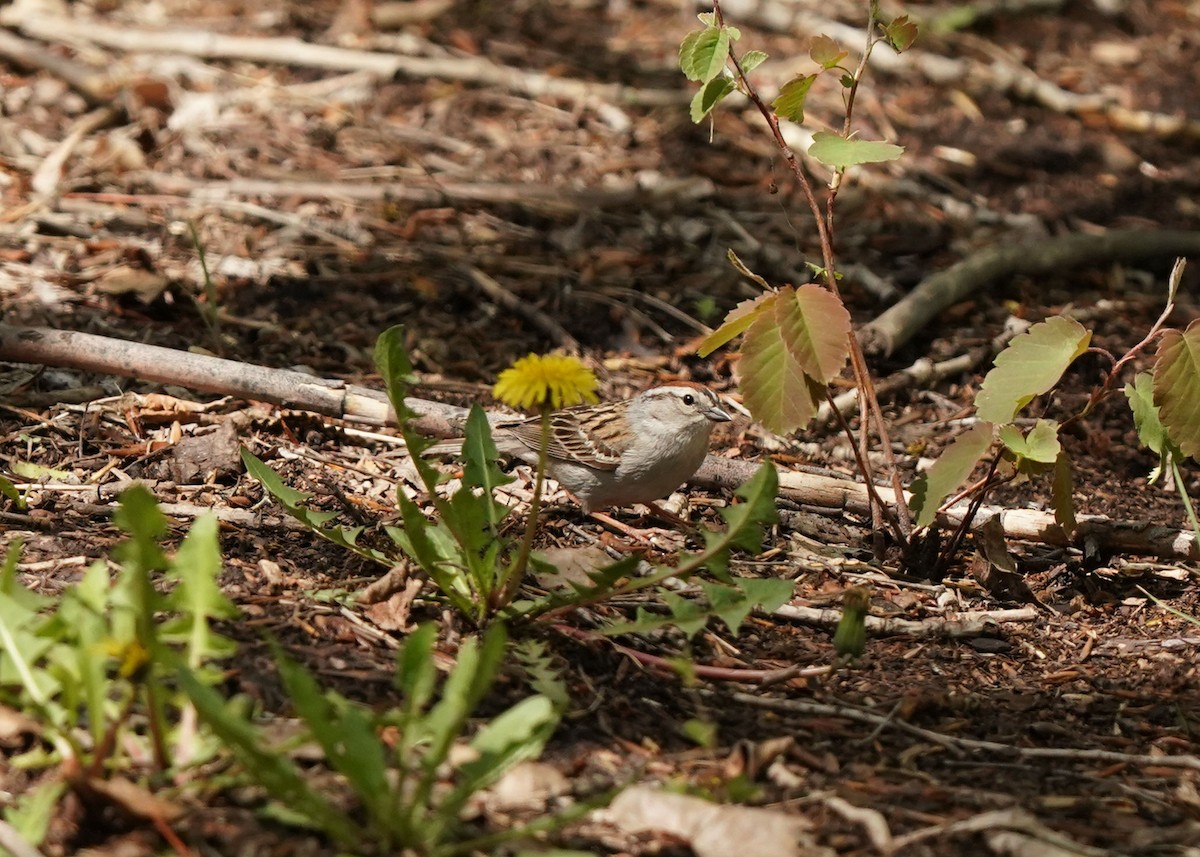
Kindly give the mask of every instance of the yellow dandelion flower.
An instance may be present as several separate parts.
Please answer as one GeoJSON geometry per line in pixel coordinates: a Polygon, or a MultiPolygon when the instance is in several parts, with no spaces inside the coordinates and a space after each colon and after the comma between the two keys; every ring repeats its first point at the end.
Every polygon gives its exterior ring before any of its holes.
{"type": "Polygon", "coordinates": [[[598,400],[595,391],[598,383],[594,373],[575,357],[557,354],[539,355],[531,353],[515,362],[511,367],[503,371],[493,389],[495,398],[511,407],[522,409],[542,408],[548,405],[556,409],[584,403],[594,403],[598,400]]]}
{"type": "Polygon", "coordinates": [[[104,654],[117,660],[117,672],[123,678],[128,679],[139,675],[150,662],[150,653],[144,646],[135,641],[120,642],[112,638],[107,638],[99,644],[99,648],[104,654]]]}

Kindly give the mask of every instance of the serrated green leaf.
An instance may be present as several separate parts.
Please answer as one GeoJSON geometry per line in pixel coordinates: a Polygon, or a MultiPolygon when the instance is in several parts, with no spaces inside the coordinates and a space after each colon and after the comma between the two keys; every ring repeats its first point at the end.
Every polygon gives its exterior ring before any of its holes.
{"type": "Polygon", "coordinates": [[[1169,436],[1159,417],[1159,407],[1155,404],[1153,391],[1154,377],[1150,372],[1142,372],[1136,375],[1133,383],[1125,386],[1124,391],[1130,405],[1140,442],[1151,451],[1158,455],[1159,461],[1149,476],[1149,483],[1154,484],[1171,463],[1184,457],[1182,452],[1169,436]]]}
{"type": "Polygon", "coordinates": [[[728,60],[730,45],[730,35],[727,29],[712,26],[700,32],[696,38],[688,43],[688,50],[686,55],[681,51],[680,59],[681,69],[689,80],[706,83],[721,74],[728,60]]]}
{"type": "Polygon", "coordinates": [[[209,620],[215,618],[233,618],[239,615],[238,609],[224,594],[217,583],[222,567],[218,535],[218,522],[214,515],[203,515],[195,521],[170,564],[166,575],[179,583],[168,595],[167,606],[180,612],[179,618],[163,624],[161,634],[164,639],[173,639],[176,634],[186,642],[185,660],[195,670],[213,656],[231,651],[229,641],[224,641],[209,628],[209,620]]]}
{"type": "Polygon", "coordinates": [[[900,15],[884,26],[884,33],[890,45],[898,52],[902,52],[908,49],[916,41],[918,34],[918,28],[916,24],[911,22],[908,15],[900,15]]]}
{"type": "Polygon", "coordinates": [[[443,805],[442,811],[453,810],[455,815],[470,796],[493,783],[517,763],[540,755],[559,720],[559,714],[551,700],[544,696],[533,696],[522,700],[489,721],[470,742],[470,748],[479,754],[477,758],[462,765],[458,772],[462,780],[443,805]]]}
{"type": "Polygon", "coordinates": [[[964,482],[991,445],[993,429],[991,423],[979,422],[958,437],[920,478],[914,481],[911,489],[913,493],[912,508],[918,526],[929,526],[935,519],[938,508],[946,497],[964,482]]]}
{"type": "Polygon", "coordinates": [[[18,565],[23,546],[22,542],[18,537],[10,544],[5,552],[3,566],[0,570],[0,594],[31,615],[40,612],[52,603],[50,599],[37,593],[23,585],[17,575],[18,565]]]}
{"type": "Polygon", "coordinates": [[[604,593],[612,589],[619,580],[636,572],[640,562],[639,558],[631,555],[601,568],[587,573],[592,586],[587,586],[572,582],[571,586],[582,596],[591,596],[604,593]]]}
{"type": "Polygon", "coordinates": [[[840,372],[849,356],[850,315],[839,297],[823,287],[813,284],[808,284],[796,289],[787,286],[779,291],[775,312],[781,335],[789,354],[805,374],[818,383],[828,383],[840,372]]]}
{"type": "Polygon", "coordinates": [[[325,759],[333,769],[343,775],[376,819],[387,819],[386,811],[390,800],[385,761],[387,756],[383,743],[376,736],[372,722],[363,709],[332,692],[326,694],[310,673],[276,646],[272,647],[279,674],[293,707],[325,754],[325,759]]]}
{"type": "Polygon", "coordinates": [[[117,510],[112,519],[130,538],[118,546],[114,553],[121,559],[140,564],[147,571],[163,569],[166,565],[166,556],[158,543],[167,531],[167,520],[150,491],[140,484],[136,484],[121,493],[117,510]]]}
{"type": "Polygon", "coordinates": [[[778,116],[801,124],[804,119],[804,109],[807,95],[816,79],[817,74],[810,74],[796,77],[784,84],[779,94],[772,102],[771,106],[774,113],[778,116]]]}
{"type": "Polygon", "coordinates": [[[726,25],[724,28],[732,41],[739,41],[742,35],[740,29],[731,25],[726,25]]]}
{"type": "MultiPolygon", "coordinates": [[[[21,686],[38,707],[48,706],[54,683],[53,679],[36,666],[43,654],[54,644],[55,640],[35,635],[38,614],[28,609],[19,597],[4,592],[0,597],[0,652],[6,656],[0,659],[0,684],[21,686]]],[[[61,726],[65,722],[64,713],[56,710],[53,720],[55,726],[61,726]]]]}
{"type": "Polygon", "coordinates": [[[1125,384],[1124,391],[1130,406],[1139,440],[1143,446],[1157,454],[1161,454],[1165,448],[1166,432],[1160,420],[1158,407],[1154,401],[1153,394],[1154,376],[1148,372],[1140,372],[1135,377],[1133,382],[1125,384]]]}
{"type": "MultiPolygon", "coordinates": [[[[848,355],[850,323],[849,314],[836,296],[819,286],[809,284],[798,289],[786,287],[741,312],[733,335],[742,327],[746,332],[738,373],[746,404],[756,418],[772,431],[783,433],[794,431],[810,419],[824,393],[824,385],[841,370],[848,355]],[[751,310],[759,310],[751,319],[751,310]]],[[[731,325],[728,321],[719,334],[731,325]]]]}
{"type": "Polygon", "coordinates": [[[760,313],[748,329],[736,369],[744,403],[754,417],[769,430],[781,434],[787,434],[805,425],[816,412],[817,403],[824,394],[824,387],[805,374],[789,353],[774,313],[760,313]]]}
{"type": "Polygon", "coordinates": [[[497,526],[506,516],[509,509],[495,500],[497,488],[515,481],[512,477],[504,473],[497,464],[499,454],[493,438],[487,416],[482,408],[477,404],[472,406],[468,418],[462,452],[465,460],[462,488],[454,495],[453,500],[463,497],[462,505],[475,506],[476,516],[486,521],[486,533],[494,539],[498,534],[497,526]]]}
{"type": "Polygon", "coordinates": [[[599,633],[608,636],[618,636],[626,634],[644,634],[674,625],[675,621],[673,617],[650,612],[643,607],[636,608],[634,620],[627,622],[615,622],[603,625],[597,629],[599,633]]]}
{"type": "Polygon", "coordinates": [[[284,483],[277,473],[243,447],[241,451],[241,458],[249,474],[260,482],[264,488],[291,516],[317,534],[331,542],[378,563],[390,566],[395,558],[379,550],[356,545],[356,541],[363,527],[336,527],[328,528],[324,525],[337,516],[337,512],[319,512],[308,509],[303,504],[313,496],[294,489],[284,483]]]}
{"type": "Polygon", "coordinates": [[[736,89],[734,81],[727,77],[721,76],[710,81],[701,88],[694,96],[690,105],[690,115],[693,123],[699,123],[726,97],[736,89]]]}
{"type": "Polygon", "coordinates": [[[1092,335],[1075,320],[1059,316],[1050,318],[1033,326],[1026,332],[1014,338],[1007,348],[998,355],[993,368],[987,374],[974,402],[980,419],[1001,424],[1010,423],[1021,409],[1036,397],[1053,388],[1073,361],[1087,351],[1092,335]]]}
{"type": "Polygon", "coordinates": [[[706,29],[700,29],[688,33],[683,39],[680,44],[679,53],[679,63],[681,71],[690,79],[692,79],[689,71],[692,61],[692,55],[695,49],[696,44],[700,38],[706,31],[706,29]]]}
{"type": "Polygon", "coordinates": [[[773,314],[777,294],[772,292],[740,303],[728,314],[720,327],[703,340],[697,349],[697,354],[701,357],[706,357],[715,350],[744,332],[764,313],[773,314]]]}
{"type": "Polygon", "coordinates": [[[465,562],[455,540],[440,522],[431,522],[425,518],[424,511],[401,490],[397,495],[404,530],[388,532],[404,552],[421,566],[439,588],[465,616],[475,615],[475,593],[470,579],[463,569],[465,562]]]}
{"type": "Polygon", "coordinates": [[[243,464],[250,476],[259,481],[272,497],[286,507],[297,507],[311,499],[314,495],[297,490],[286,484],[276,472],[255,456],[245,447],[241,447],[240,454],[243,464]]]}
{"type": "Polygon", "coordinates": [[[222,742],[223,747],[237,757],[248,774],[288,808],[299,813],[343,845],[353,847],[360,842],[360,831],[341,810],[334,807],[318,791],[308,784],[308,780],[286,754],[268,749],[262,736],[240,713],[227,704],[192,671],[180,665],[177,672],[177,682],[191,700],[201,718],[222,742]]]}
{"type": "Polygon", "coordinates": [[[528,639],[516,643],[512,648],[512,653],[519,665],[530,688],[551,701],[560,714],[566,712],[570,707],[571,700],[564,675],[564,669],[544,641],[528,639]]]}
{"type": "Polygon", "coordinates": [[[1027,447],[1025,457],[1042,464],[1049,464],[1056,461],[1061,451],[1061,445],[1058,434],[1060,426],[1057,421],[1050,419],[1038,419],[1034,426],[1026,436],[1025,440],[1027,447]]]}
{"type": "Polygon", "coordinates": [[[715,26],[716,22],[716,17],[715,12],[705,12],[701,13],[698,13],[697,18],[707,27],[715,26]]]}
{"type": "Polygon", "coordinates": [[[443,686],[442,697],[430,711],[427,720],[430,742],[427,756],[428,772],[431,778],[436,775],[436,766],[444,762],[457,736],[461,734],[469,716],[491,686],[503,660],[508,633],[502,623],[493,623],[480,638],[469,638],[460,646],[455,666],[443,686]]]}
{"type": "Polygon", "coordinates": [[[748,600],[755,606],[768,613],[772,612],[790,600],[795,590],[795,582],[785,578],[736,578],[736,584],[745,594],[748,600]]]}
{"type": "Polygon", "coordinates": [[[706,627],[709,616],[709,612],[704,607],[689,599],[675,593],[664,591],[661,596],[671,613],[671,623],[677,627],[689,638],[693,637],[706,627]]]}
{"type": "MultiPolygon", "coordinates": [[[[443,518],[448,518],[444,501],[435,489],[441,478],[440,472],[422,453],[433,443],[432,439],[411,429],[411,420],[416,416],[406,403],[407,391],[416,380],[413,368],[404,345],[405,333],[402,325],[396,325],[382,332],[377,338],[373,356],[386,388],[389,400],[398,419],[399,427],[413,465],[427,490],[436,509],[443,518]]],[[[447,521],[448,525],[453,526],[453,521],[447,521]]]]}
{"type": "Polygon", "coordinates": [[[759,50],[752,50],[746,52],[740,59],[740,64],[743,74],[748,74],[762,64],[768,58],[768,54],[759,50]]]}
{"type": "Polygon", "coordinates": [[[42,844],[52,820],[57,815],[58,803],[68,785],[64,779],[46,778],[38,785],[22,794],[11,799],[4,812],[4,820],[13,827],[23,840],[33,847],[29,853],[38,854],[36,848],[42,844]]]}
{"type": "Polygon", "coordinates": [[[732,586],[710,583],[700,583],[708,601],[710,612],[722,621],[734,636],[738,634],[742,623],[752,610],[759,608],[769,612],[789,600],[794,590],[794,584],[791,580],[734,578],[732,586]]]}
{"type": "Polygon", "coordinates": [[[504,473],[496,464],[499,454],[493,438],[486,412],[476,403],[471,408],[468,416],[462,454],[465,462],[463,476],[463,484],[470,487],[483,489],[486,493],[491,494],[499,487],[512,482],[513,478],[504,473]]]}
{"type": "Polygon", "coordinates": [[[765,528],[778,521],[778,510],[775,502],[778,489],[778,474],[773,464],[765,462],[755,472],[749,480],[735,490],[735,496],[743,501],[721,509],[720,513],[727,524],[727,531],[722,537],[732,545],[752,553],[760,551],[765,528]]]}
{"type": "Polygon", "coordinates": [[[434,622],[426,622],[418,626],[404,641],[396,656],[396,668],[394,684],[404,694],[404,706],[407,717],[413,718],[426,708],[433,695],[437,677],[433,658],[438,629],[434,622]]]}
{"type": "Polygon", "coordinates": [[[1069,455],[1063,449],[1056,458],[1052,482],[1052,505],[1056,522],[1070,538],[1077,528],[1073,495],[1074,481],[1069,455]]]}
{"type": "Polygon", "coordinates": [[[1184,455],[1200,459],[1200,320],[1192,322],[1183,333],[1170,329],[1163,332],[1158,346],[1153,373],[1154,377],[1153,396],[1159,407],[1159,418],[1168,435],[1184,455]]]}
{"type": "Polygon", "coordinates": [[[1010,424],[999,427],[998,437],[1001,442],[1018,460],[1018,469],[1022,469],[1022,462],[1027,461],[1039,465],[1046,465],[1055,462],[1062,448],[1058,438],[1058,422],[1051,420],[1039,419],[1027,435],[1023,435],[1017,426],[1010,424]]]}
{"type": "Polygon", "coordinates": [[[899,159],[904,152],[904,147],[880,141],[869,141],[857,139],[847,139],[833,132],[821,131],[813,135],[813,143],[808,150],[808,154],[827,166],[840,169],[862,164],[886,162],[899,159]]]}
{"type": "Polygon", "coordinates": [[[847,51],[841,49],[837,42],[829,36],[822,34],[815,37],[810,47],[810,57],[813,61],[827,70],[836,67],[848,55],[847,51]]]}
{"type": "MultiPolygon", "coordinates": [[[[397,325],[386,330],[377,337],[373,355],[374,362],[382,377],[398,421],[402,423],[414,416],[405,403],[408,388],[416,381],[414,371],[404,346],[404,330],[402,326],[397,325]]],[[[414,460],[419,456],[413,451],[414,460]]]]}
{"type": "Polygon", "coordinates": [[[705,594],[709,605],[709,611],[723,622],[735,637],[741,625],[754,606],[742,591],[734,587],[721,584],[702,582],[701,587],[705,594]]]}

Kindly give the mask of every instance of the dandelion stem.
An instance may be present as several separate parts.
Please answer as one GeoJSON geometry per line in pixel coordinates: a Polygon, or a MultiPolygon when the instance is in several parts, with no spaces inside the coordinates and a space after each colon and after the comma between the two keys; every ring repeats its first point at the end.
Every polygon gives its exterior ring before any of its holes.
{"type": "Polygon", "coordinates": [[[500,587],[495,608],[507,605],[515,596],[528,564],[539,515],[545,475],[551,424],[551,406],[549,401],[544,401],[541,411],[541,434],[532,499],[528,515],[525,532],[516,561],[509,569],[500,587]]]}

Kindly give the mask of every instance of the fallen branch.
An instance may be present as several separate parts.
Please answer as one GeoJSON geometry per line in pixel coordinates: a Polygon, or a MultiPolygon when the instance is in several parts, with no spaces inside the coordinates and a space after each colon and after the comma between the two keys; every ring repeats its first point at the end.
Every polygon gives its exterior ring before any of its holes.
{"type": "MultiPolygon", "coordinates": [[[[724,681],[747,684],[760,684],[766,686],[783,683],[795,678],[810,678],[829,674],[832,669],[828,664],[803,667],[799,665],[773,669],[759,669],[720,667],[693,662],[687,669],[697,677],[712,681],[724,681]]],[[[603,635],[556,623],[553,629],[582,643],[606,644],[621,654],[643,665],[668,675],[678,675],[678,664],[671,659],[644,652],[624,646],[603,635]]]]}
{"type": "Polygon", "coordinates": [[[67,17],[23,14],[0,16],[0,23],[18,27],[23,34],[49,42],[85,42],[129,52],[184,55],[212,59],[225,59],[341,71],[367,71],[387,80],[400,75],[416,80],[440,79],[497,87],[528,96],[557,98],[588,103],[652,106],[675,106],[688,103],[690,95],[681,88],[668,90],[648,89],[568,79],[501,65],[483,57],[415,57],[314,44],[292,38],[235,36],[198,30],[150,30],[109,26],[93,21],[80,21],[67,17]]]}
{"type": "MultiPolygon", "coordinates": [[[[971,370],[993,354],[991,347],[983,346],[940,362],[935,362],[928,358],[920,358],[911,365],[894,373],[876,384],[876,395],[881,399],[912,387],[928,386],[946,378],[959,376],[971,370]]],[[[856,390],[850,390],[820,404],[814,420],[817,424],[827,424],[832,420],[834,407],[846,418],[857,412],[860,400],[856,390]]]]}
{"type": "Polygon", "coordinates": [[[1100,235],[1078,234],[1008,245],[991,246],[924,280],[900,301],[860,330],[859,336],[865,350],[872,353],[889,355],[920,331],[941,311],[996,282],[1018,275],[1037,275],[1083,265],[1107,265],[1113,262],[1136,262],[1148,259],[1200,254],[1200,232],[1159,230],[1113,230],[1100,235]]]}
{"type": "MultiPolygon", "coordinates": [[[[920,358],[911,365],[888,376],[876,385],[877,393],[881,399],[912,387],[927,387],[947,378],[959,376],[972,370],[1004,349],[1012,338],[1028,329],[1031,323],[1022,321],[1016,324],[1006,324],[1005,329],[988,344],[973,348],[966,352],[936,363],[925,357],[920,358]]],[[[1086,323],[1122,312],[1124,304],[1102,299],[1092,306],[1064,309],[1061,315],[1086,323]]],[[[845,418],[856,412],[858,407],[857,391],[852,390],[835,397],[832,401],[845,418]]],[[[826,424],[832,417],[832,406],[827,400],[818,409],[815,420],[819,424],[826,424]]]]}
{"type": "Polygon", "coordinates": [[[111,105],[113,95],[112,88],[106,77],[65,57],[22,39],[7,30],[0,30],[0,57],[22,68],[44,71],[65,82],[83,98],[89,107],[94,109],[111,105]]]}
{"type": "Polygon", "coordinates": [[[453,5],[452,0],[391,0],[391,2],[376,2],[371,5],[370,14],[372,23],[379,29],[397,29],[417,23],[421,23],[433,20],[448,11],[453,5]]]}
{"type": "Polygon", "coordinates": [[[603,209],[652,204],[663,201],[672,203],[709,198],[715,192],[715,185],[707,178],[662,178],[656,181],[633,179],[600,188],[571,189],[560,185],[541,185],[530,183],[470,183],[464,182],[416,183],[296,182],[253,179],[238,179],[226,181],[204,181],[173,174],[145,172],[130,175],[132,180],[147,183],[161,193],[190,196],[193,201],[209,201],[231,196],[250,196],[404,202],[430,206],[464,202],[517,205],[529,209],[572,214],[584,209],[603,209]]]}
{"type": "MultiPolygon", "coordinates": [[[[864,619],[867,631],[879,636],[909,636],[921,638],[957,638],[976,637],[995,632],[996,626],[1002,623],[1035,621],[1039,614],[1033,606],[1015,609],[965,612],[948,617],[933,617],[922,620],[913,620],[894,617],[879,617],[868,615],[864,619]]],[[[836,628],[842,617],[842,611],[790,605],[783,605],[772,611],[771,615],[821,627],[836,628]]]]}
{"type": "Polygon", "coordinates": [[[558,346],[573,354],[580,353],[580,344],[561,324],[528,301],[519,297],[485,272],[472,266],[469,273],[474,283],[492,300],[508,311],[521,316],[536,328],[556,342],[558,346]]]}
{"type": "Polygon", "coordinates": [[[964,819],[934,825],[892,838],[887,854],[908,853],[906,849],[929,838],[944,841],[950,836],[970,834],[986,834],[989,838],[1007,835],[1019,837],[1018,841],[1009,841],[1002,847],[1000,842],[989,841],[994,854],[1039,855],[1043,857],[1116,857],[1115,852],[1089,846],[1079,843],[1044,825],[1028,811],[1019,807],[983,812],[964,819]]]}
{"type": "MultiPolygon", "coordinates": [[[[1112,519],[1097,515],[1080,515],[1074,537],[1070,539],[1056,522],[1052,512],[984,506],[977,511],[976,519],[983,520],[992,515],[999,515],[1006,538],[1063,546],[1090,544],[1103,552],[1140,554],[1175,560],[1198,559],[1200,554],[1194,533],[1153,523],[1112,519]]],[[[780,472],[780,495],[804,504],[829,509],[836,509],[862,516],[869,514],[867,491],[861,484],[849,480],[792,471],[780,472]]],[[[699,484],[733,490],[748,480],[757,467],[756,463],[709,456],[692,481],[699,484]]],[[[960,525],[968,507],[963,502],[938,515],[937,526],[952,530],[960,525]]],[[[891,489],[880,486],[876,489],[885,502],[895,502],[891,489]]]]}

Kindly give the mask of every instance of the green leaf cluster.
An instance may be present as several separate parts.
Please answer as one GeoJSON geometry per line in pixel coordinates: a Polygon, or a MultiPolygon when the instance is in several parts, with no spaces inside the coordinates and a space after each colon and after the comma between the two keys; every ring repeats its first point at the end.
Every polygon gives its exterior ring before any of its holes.
{"type": "MultiPolygon", "coordinates": [[[[958,437],[913,487],[913,508],[918,526],[932,524],[939,504],[964,482],[993,447],[997,450],[996,466],[981,485],[992,484],[994,473],[1003,480],[1050,474],[1052,503],[1057,524],[1069,535],[1076,528],[1071,461],[1059,438],[1062,423],[1042,417],[1025,432],[1015,423],[1019,415],[1032,401],[1056,388],[1067,369],[1090,348],[1091,334],[1075,320],[1055,316],[1032,326],[1013,340],[996,358],[977,395],[975,405],[980,422],[958,437]]],[[[1114,364],[1106,383],[1095,391],[1087,407],[1070,419],[1078,419],[1110,391],[1119,370],[1157,335],[1159,342],[1153,371],[1139,373],[1124,387],[1140,442],[1160,458],[1150,479],[1154,480],[1166,471],[1173,476],[1192,527],[1200,539],[1200,524],[1184,489],[1178,462],[1200,452],[1200,365],[1200,323],[1195,322],[1183,331],[1160,328],[1173,306],[1183,265],[1178,263],[1170,278],[1167,307],[1147,338],[1114,364]]]]}
{"type": "Polygon", "coordinates": [[[719,618],[734,634],[754,606],[772,610],[790,598],[793,587],[789,580],[736,578],[729,574],[729,557],[734,548],[754,553],[760,549],[765,529],[777,521],[778,514],[775,502],[779,479],[772,464],[763,465],[736,493],[741,502],[720,511],[728,526],[722,532],[704,532],[706,544],[703,552],[681,555],[677,566],[659,566],[647,575],[606,589],[602,597],[609,598],[649,588],[659,588],[669,578],[684,582],[705,568],[722,583],[700,583],[707,604],[702,605],[664,589],[659,592],[671,616],[665,617],[639,610],[634,622],[611,625],[604,633],[642,632],[667,625],[676,625],[691,636],[700,630],[711,616],[719,618]]]}
{"type": "Polygon", "coordinates": [[[241,763],[240,774],[263,786],[275,802],[270,811],[283,821],[319,830],[355,853],[391,854],[407,849],[426,855],[465,853],[474,834],[460,822],[465,802],[520,761],[539,756],[566,706],[566,691],[545,651],[527,649],[524,659],[541,692],[519,702],[477,730],[471,729],[471,716],[493,684],[505,657],[507,635],[503,625],[495,622],[481,638],[469,638],[459,648],[455,666],[440,687],[434,657],[437,627],[427,624],[412,634],[397,659],[396,686],[405,699],[402,706],[376,713],[321,688],[311,674],[275,646],[279,672],[291,704],[327,763],[354,792],[364,824],[313,784],[309,776],[249,718],[244,699],[224,699],[215,689],[222,677],[212,669],[213,659],[231,654],[233,644],[212,632],[210,621],[237,615],[216,584],[221,568],[215,517],[199,518],[173,555],[161,548],[167,522],[148,491],[138,486],[123,493],[115,520],[128,536],[113,552],[119,568],[113,581],[104,562],[97,562],[55,603],[22,585],[17,576],[19,545],[11,547],[0,570],[0,702],[34,717],[53,750],[36,749],[9,760],[22,767],[61,764],[70,777],[49,780],[4,808],[4,817],[29,843],[40,843],[64,791],[100,778],[137,776],[150,758],[159,774],[231,755],[241,763]],[[451,749],[465,739],[467,754],[451,761],[451,749]],[[192,709],[206,728],[197,732],[187,710],[192,709]]]}
{"type": "MultiPolygon", "coordinates": [[[[403,328],[395,327],[380,335],[374,354],[415,468],[436,512],[432,521],[401,487],[396,491],[401,525],[385,527],[385,532],[403,555],[416,562],[434,583],[451,607],[478,626],[483,626],[511,600],[512,584],[519,571],[515,548],[500,532],[510,509],[497,499],[496,489],[512,480],[497,465],[498,455],[484,411],[475,406],[468,417],[463,448],[465,463],[460,487],[448,497],[438,489],[443,477],[439,470],[421,455],[433,442],[411,428],[412,412],[404,402],[412,377],[412,368],[403,346],[403,328]]],[[[273,470],[246,450],[241,451],[246,468],[287,512],[325,539],[389,567],[397,560],[396,554],[359,544],[363,527],[346,528],[330,524],[337,512],[315,512],[306,507],[312,496],[289,487],[273,470]]]]}
{"type": "Polygon", "coordinates": [[[1159,457],[1159,464],[1154,470],[1151,476],[1151,482],[1156,481],[1163,472],[1168,471],[1172,462],[1178,462],[1185,457],[1181,449],[1171,438],[1161,420],[1159,406],[1155,403],[1154,392],[1155,377],[1149,372],[1139,372],[1131,383],[1127,383],[1124,389],[1134,420],[1134,424],[1141,444],[1159,457]]]}
{"type": "MultiPolygon", "coordinates": [[[[718,26],[712,13],[700,15],[701,20],[706,26],[687,35],[681,43],[679,53],[680,68],[688,79],[703,85],[693,98],[690,107],[692,121],[698,123],[714,109],[720,102],[737,88],[734,77],[727,68],[731,55],[731,44],[741,38],[741,33],[736,27],[718,26]]],[[[742,60],[742,68],[745,73],[761,64],[768,56],[760,51],[750,51],[742,60]]]]}
{"type": "Polygon", "coordinates": [[[269,792],[293,821],[320,829],[341,845],[361,853],[391,854],[409,850],[424,855],[470,853],[474,834],[460,820],[469,798],[495,781],[518,762],[539,756],[560,719],[561,708],[546,694],[531,695],[490,720],[466,742],[467,753],[450,753],[470,731],[471,716],[492,686],[505,657],[507,636],[503,624],[494,622],[480,638],[467,638],[459,649],[454,667],[440,688],[433,655],[438,629],[429,623],[411,634],[397,657],[395,683],[404,700],[401,706],[376,713],[320,686],[310,673],[276,647],[275,656],[288,697],[312,740],[322,749],[326,761],[348,784],[361,807],[365,823],[356,823],[324,794],[285,753],[271,747],[264,732],[252,724],[183,666],[179,677],[204,720],[240,760],[247,774],[269,792]]]}
{"type": "MultiPolygon", "coordinates": [[[[189,702],[171,679],[175,660],[190,664],[201,683],[219,680],[208,664],[233,652],[231,642],[211,631],[211,620],[235,617],[237,612],[215,584],[221,570],[216,517],[199,517],[173,556],[160,547],[167,523],[147,489],[137,485],[122,494],[115,520],[127,537],[113,552],[119,568],[113,580],[104,561],[95,562],[56,602],[30,591],[17,579],[18,544],[10,548],[0,575],[0,702],[34,716],[53,749],[48,755],[40,747],[11,760],[17,766],[65,765],[85,780],[136,771],[141,758],[152,759],[160,772],[180,761],[206,759],[217,751],[216,744],[181,727],[189,702]],[[154,583],[160,576],[170,584],[164,594],[154,583]]],[[[6,812],[6,821],[31,825],[21,830],[36,842],[44,832],[44,801],[55,802],[63,789],[37,790],[6,812]]]]}
{"type": "Polygon", "coordinates": [[[1059,422],[1041,418],[1025,433],[1014,422],[1020,412],[1038,397],[1052,390],[1075,360],[1088,350],[1092,335],[1075,320],[1064,317],[1050,317],[1015,337],[996,358],[992,369],[987,373],[974,402],[980,422],[954,440],[934,465],[914,483],[912,507],[918,526],[927,526],[933,523],[938,507],[955,490],[962,485],[998,441],[1003,470],[1002,478],[1028,477],[1053,472],[1052,494],[1057,523],[1070,533],[1075,523],[1069,462],[1058,439],[1059,422]]]}
{"type": "Polygon", "coordinates": [[[768,612],[773,611],[791,598],[794,588],[792,580],[775,578],[731,578],[729,584],[701,582],[699,587],[704,597],[704,602],[665,590],[660,595],[667,612],[666,616],[639,606],[634,621],[609,624],[602,629],[603,633],[613,635],[632,633],[645,633],[671,626],[677,627],[689,637],[693,637],[707,626],[710,619],[715,618],[724,624],[731,634],[736,635],[748,615],[756,608],[768,612]]]}

